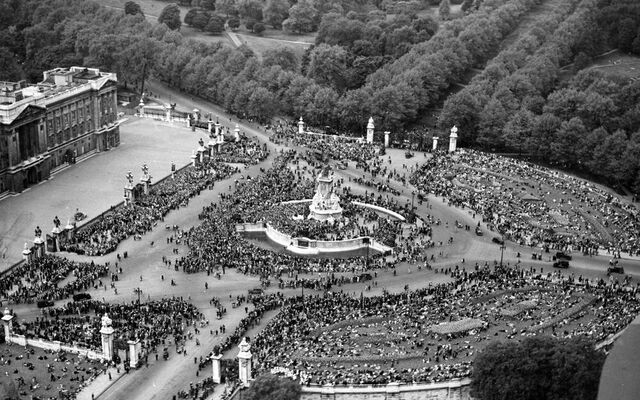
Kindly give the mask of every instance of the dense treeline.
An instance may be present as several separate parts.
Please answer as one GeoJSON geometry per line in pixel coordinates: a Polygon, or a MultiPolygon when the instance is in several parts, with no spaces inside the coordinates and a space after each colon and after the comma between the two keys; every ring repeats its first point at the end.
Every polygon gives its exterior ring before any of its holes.
{"type": "Polygon", "coordinates": [[[544,32],[544,27],[550,27],[567,9],[569,3],[563,3],[561,12],[535,26],[521,41],[502,53],[477,77],[463,90],[448,98],[439,117],[439,124],[443,128],[456,124],[461,128],[461,142],[466,145],[479,146],[494,150],[524,152],[546,163],[581,171],[606,180],[611,184],[630,187],[636,192],[640,191],[640,111],[639,104],[640,82],[629,81],[621,77],[612,77],[596,70],[582,71],[567,82],[561,83],[559,78],[563,68],[576,70],[584,67],[584,59],[593,57],[605,50],[629,40],[625,28],[629,23],[613,23],[622,14],[637,27],[640,23],[640,6],[631,0],[583,0],[572,15],[567,18],[553,31],[544,32]]]}

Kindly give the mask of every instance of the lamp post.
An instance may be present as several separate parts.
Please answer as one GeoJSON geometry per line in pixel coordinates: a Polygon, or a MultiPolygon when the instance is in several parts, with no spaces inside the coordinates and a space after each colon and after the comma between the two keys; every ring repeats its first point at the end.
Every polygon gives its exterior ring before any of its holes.
{"type": "Polygon", "coordinates": [[[503,235],[502,237],[501,235],[501,242],[500,246],[501,254],[500,263],[500,267],[504,266],[503,265],[503,257],[504,249],[506,248],[503,235]]]}

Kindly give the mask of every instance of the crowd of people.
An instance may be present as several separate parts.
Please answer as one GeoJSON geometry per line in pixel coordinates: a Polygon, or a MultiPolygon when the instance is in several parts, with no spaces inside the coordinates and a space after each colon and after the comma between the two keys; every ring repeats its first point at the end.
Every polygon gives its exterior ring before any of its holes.
{"type": "Polygon", "coordinates": [[[5,298],[12,303],[31,303],[43,300],[57,300],[67,298],[80,291],[103,285],[101,279],[108,275],[110,264],[96,264],[92,262],[76,262],[63,258],[47,254],[28,263],[20,264],[5,274],[0,282],[0,298],[5,298]],[[63,281],[64,285],[59,286],[63,281]]]}
{"type": "Polygon", "coordinates": [[[70,241],[62,241],[62,250],[93,256],[103,255],[113,251],[121,241],[131,236],[140,236],[150,230],[172,210],[187,205],[190,198],[197,195],[216,181],[226,178],[239,171],[239,169],[217,161],[208,161],[196,167],[190,166],[175,173],[174,177],[165,179],[151,187],[148,195],[141,194],[140,198],[128,205],[124,204],[113,208],[95,221],[78,229],[70,241]]]}
{"type": "Polygon", "coordinates": [[[422,192],[444,197],[450,204],[470,209],[506,238],[523,245],[535,246],[594,254],[603,248],[611,253],[624,251],[632,255],[640,253],[640,210],[633,204],[594,184],[578,178],[534,164],[493,154],[470,150],[466,150],[451,154],[436,153],[422,164],[419,170],[411,176],[411,182],[422,192]]]}
{"type": "Polygon", "coordinates": [[[124,340],[140,339],[145,354],[156,349],[160,346],[166,344],[166,339],[170,338],[177,344],[182,343],[186,340],[188,326],[195,326],[204,319],[203,315],[194,305],[182,298],[173,297],[140,303],[136,302],[117,304],[91,300],[67,303],[63,306],[48,309],[46,315],[31,321],[18,321],[14,326],[14,333],[24,335],[28,338],[40,338],[50,341],[58,341],[69,344],[75,344],[85,348],[101,351],[102,347],[100,330],[102,326],[102,318],[106,313],[112,321],[112,325],[115,330],[115,337],[124,340]]]}
{"type": "Polygon", "coordinates": [[[384,384],[390,382],[435,382],[470,376],[474,355],[493,339],[514,339],[523,335],[549,334],[558,337],[586,336],[595,342],[604,340],[627,326],[640,311],[640,302],[637,298],[638,285],[588,280],[535,269],[481,266],[477,265],[470,271],[457,267],[445,270],[453,281],[410,292],[361,298],[340,292],[305,297],[304,301],[288,301],[277,316],[260,332],[253,342],[259,371],[287,371],[306,384],[384,384]],[[449,329],[441,329],[448,324],[455,326],[449,329]]]}
{"type": "Polygon", "coordinates": [[[271,126],[271,130],[273,134],[270,138],[271,141],[289,146],[298,146],[308,148],[312,152],[323,154],[335,160],[349,160],[357,162],[365,162],[375,158],[379,153],[380,149],[378,145],[365,143],[363,138],[359,138],[335,135],[331,135],[318,133],[309,133],[299,134],[297,124],[293,124],[285,122],[281,122],[271,126]]]}

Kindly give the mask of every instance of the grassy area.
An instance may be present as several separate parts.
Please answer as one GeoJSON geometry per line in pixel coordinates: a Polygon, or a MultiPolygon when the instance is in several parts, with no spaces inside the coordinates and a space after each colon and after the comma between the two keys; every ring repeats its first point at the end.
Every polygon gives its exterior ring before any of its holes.
{"type": "Polygon", "coordinates": [[[592,65],[587,68],[590,69],[597,69],[607,74],[621,76],[633,80],[640,79],[640,57],[626,54],[616,51],[600,58],[597,58],[592,65]]]}
{"type": "Polygon", "coordinates": [[[57,398],[60,392],[69,394],[76,393],[96,376],[104,371],[104,365],[97,361],[91,361],[72,354],[47,352],[39,348],[2,344],[0,348],[2,371],[7,373],[9,378],[14,381],[20,399],[45,398],[57,398]]]}
{"type": "Polygon", "coordinates": [[[238,38],[245,44],[255,52],[259,59],[262,59],[262,57],[266,51],[283,47],[287,47],[291,49],[300,57],[311,44],[302,42],[296,43],[276,39],[268,37],[262,37],[246,34],[238,34],[238,38]]]}

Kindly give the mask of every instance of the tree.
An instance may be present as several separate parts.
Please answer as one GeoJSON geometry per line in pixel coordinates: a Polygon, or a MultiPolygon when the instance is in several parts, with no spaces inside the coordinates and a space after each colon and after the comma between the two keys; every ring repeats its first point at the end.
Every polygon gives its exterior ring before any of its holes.
{"type": "Polygon", "coordinates": [[[193,17],[191,25],[195,28],[201,30],[205,30],[211,18],[212,18],[210,14],[206,12],[199,12],[193,17]]]}
{"type": "Polygon", "coordinates": [[[596,400],[600,374],[605,358],[604,352],[595,350],[592,342],[582,338],[559,340],[549,337],[528,337],[521,341],[493,342],[478,354],[473,364],[471,394],[475,398],[486,400],[515,399],[524,400],[550,399],[579,400],[596,400]]]}
{"type": "Polygon", "coordinates": [[[286,0],[267,0],[266,6],[264,9],[264,18],[265,22],[269,24],[276,29],[280,29],[284,20],[288,17],[289,6],[289,2],[286,0]]]}
{"type": "Polygon", "coordinates": [[[191,26],[196,15],[200,14],[201,10],[197,8],[192,8],[185,14],[184,19],[184,23],[191,26]]]}
{"type": "Polygon", "coordinates": [[[630,52],[632,48],[632,44],[636,36],[638,31],[637,26],[634,20],[630,18],[624,18],[620,23],[618,30],[618,46],[622,51],[626,52],[630,52]]]}
{"type": "Polygon", "coordinates": [[[261,374],[252,383],[250,387],[243,396],[243,400],[299,400],[301,395],[301,389],[299,384],[291,379],[287,378],[283,378],[270,374],[261,374]]]}
{"type": "Polygon", "coordinates": [[[234,30],[239,28],[240,24],[240,22],[239,18],[233,17],[227,20],[228,27],[234,30]]]}
{"type": "Polygon", "coordinates": [[[144,15],[141,8],[139,4],[132,1],[127,1],[124,6],[124,11],[126,15],[134,15],[139,14],[144,15]]]}
{"type": "Polygon", "coordinates": [[[264,24],[260,22],[256,22],[253,27],[252,32],[258,34],[258,35],[262,34],[265,30],[266,29],[264,24]]]}
{"type": "Polygon", "coordinates": [[[450,13],[451,9],[449,0],[443,0],[440,2],[439,9],[439,15],[441,20],[448,20],[450,17],[450,13]]]}
{"type": "Polygon", "coordinates": [[[257,21],[262,21],[263,19],[262,5],[260,1],[256,0],[239,0],[238,5],[238,10],[240,17],[244,19],[257,21]]]}
{"type": "Polygon", "coordinates": [[[471,8],[474,2],[474,0],[464,0],[461,6],[461,11],[464,12],[465,12],[471,8]]]}
{"type": "Polygon", "coordinates": [[[345,86],[346,59],[348,55],[342,46],[332,46],[325,44],[321,44],[315,47],[311,53],[307,76],[313,79],[318,83],[322,85],[331,85],[340,92],[345,86]]]}
{"type": "Polygon", "coordinates": [[[175,3],[171,3],[164,7],[159,17],[157,22],[166,24],[171,30],[179,30],[181,26],[180,11],[179,6],[175,3]]]}
{"type": "Polygon", "coordinates": [[[224,19],[221,17],[217,15],[212,15],[214,16],[211,16],[205,28],[206,31],[212,34],[219,34],[223,32],[224,30],[224,19]]]}
{"type": "Polygon", "coordinates": [[[263,55],[263,65],[269,67],[275,65],[280,66],[283,70],[290,71],[297,71],[299,62],[296,54],[291,48],[282,46],[274,49],[270,49],[265,51],[263,55]]]}
{"type": "Polygon", "coordinates": [[[215,4],[216,4],[215,0],[200,0],[199,6],[207,10],[213,11],[216,9],[215,4]]]}
{"type": "Polygon", "coordinates": [[[219,0],[217,1],[216,2],[216,8],[218,12],[224,14],[227,18],[231,15],[237,16],[238,14],[237,6],[235,0],[219,0]]]}
{"type": "Polygon", "coordinates": [[[5,47],[0,47],[0,81],[19,81],[22,77],[22,72],[20,67],[13,54],[5,47]]]}
{"type": "Polygon", "coordinates": [[[289,17],[283,23],[283,28],[287,31],[293,33],[305,33],[312,32],[316,29],[315,22],[317,11],[309,0],[301,0],[289,9],[289,17]]]}

